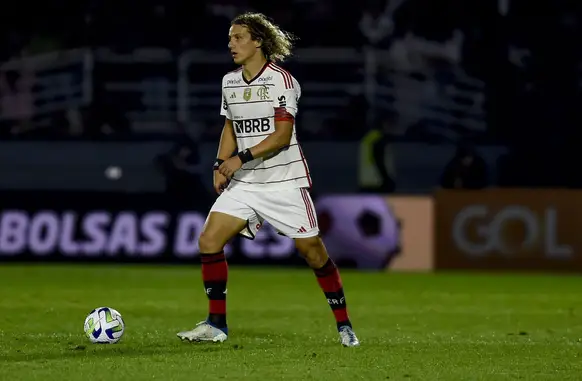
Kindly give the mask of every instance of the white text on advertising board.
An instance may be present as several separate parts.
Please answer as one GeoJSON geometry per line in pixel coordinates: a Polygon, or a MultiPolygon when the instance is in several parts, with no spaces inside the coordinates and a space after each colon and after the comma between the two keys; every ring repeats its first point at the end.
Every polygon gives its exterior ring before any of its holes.
{"type": "MultiPolygon", "coordinates": [[[[186,212],[174,217],[163,211],[151,211],[142,215],[126,211],[113,214],[107,211],[96,210],[85,213],[52,211],[48,210],[31,213],[20,210],[0,210],[0,256],[16,256],[29,252],[36,256],[49,256],[56,253],[68,257],[91,257],[123,255],[133,257],[155,258],[170,250],[175,257],[185,259],[198,256],[198,239],[205,222],[205,216],[196,212],[186,212]],[[170,229],[171,224],[176,226],[170,229]]],[[[265,224],[254,241],[245,240],[241,246],[242,253],[250,259],[275,258],[287,258],[294,254],[294,243],[290,239],[277,235],[270,226],[265,224]]],[[[231,250],[228,244],[225,250],[228,255],[231,250]]]]}
{"type": "Polygon", "coordinates": [[[546,257],[567,259],[572,257],[574,252],[572,246],[558,242],[558,211],[552,207],[545,208],[541,217],[537,215],[530,208],[520,205],[509,205],[494,214],[487,205],[472,205],[462,209],[454,218],[452,230],[453,239],[457,248],[469,255],[475,257],[482,257],[496,253],[506,256],[511,256],[520,252],[530,251],[538,247],[546,257]],[[517,245],[506,242],[503,232],[509,222],[518,222],[523,224],[525,233],[521,242],[517,245]],[[479,240],[475,240],[468,237],[468,226],[471,222],[476,224],[479,240]]]}

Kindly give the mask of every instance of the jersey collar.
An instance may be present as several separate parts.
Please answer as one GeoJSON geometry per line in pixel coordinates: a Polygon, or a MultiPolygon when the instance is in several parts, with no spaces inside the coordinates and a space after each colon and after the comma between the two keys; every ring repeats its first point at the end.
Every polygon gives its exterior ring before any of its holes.
{"type": "Polygon", "coordinates": [[[271,61],[267,61],[263,66],[259,72],[249,81],[246,80],[243,73],[243,70],[241,70],[241,76],[244,82],[248,85],[249,85],[260,77],[269,65],[271,61]]]}

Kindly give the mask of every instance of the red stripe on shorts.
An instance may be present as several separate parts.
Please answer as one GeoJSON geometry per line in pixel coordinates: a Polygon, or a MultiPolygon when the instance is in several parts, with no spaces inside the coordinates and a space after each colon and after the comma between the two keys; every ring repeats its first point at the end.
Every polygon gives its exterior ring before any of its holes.
{"type": "Polygon", "coordinates": [[[305,204],[308,217],[310,223],[310,227],[313,228],[317,225],[316,222],[315,214],[308,195],[305,189],[301,188],[300,190],[305,204]]]}

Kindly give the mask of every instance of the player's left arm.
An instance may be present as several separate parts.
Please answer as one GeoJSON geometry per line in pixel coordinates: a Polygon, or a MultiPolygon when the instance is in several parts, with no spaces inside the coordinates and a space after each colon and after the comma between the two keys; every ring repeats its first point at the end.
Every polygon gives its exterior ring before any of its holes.
{"type": "Polygon", "coordinates": [[[293,131],[294,120],[294,116],[284,108],[280,108],[275,110],[275,131],[258,144],[250,148],[250,153],[254,159],[263,157],[276,152],[290,145],[293,131]]]}
{"type": "Polygon", "coordinates": [[[274,117],[275,131],[259,143],[249,149],[251,158],[260,158],[274,153],[290,145],[292,137],[294,124],[298,109],[298,102],[300,94],[298,88],[298,84],[285,88],[284,83],[280,83],[275,86],[274,99],[274,117]]]}
{"type": "Polygon", "coordinates": [[[270,155],[290,145],[292,137],[295,118],[298,110],[297,104],[300,94],[295,88],[290,88],[276,93],[274,101],[274,117],[275,131],[273,132],[258,144],[239,153],[238,155],[231,158],[234,163],[223,163],[219,171],[229,178],[245,163],[252,160],[270,155]]]}

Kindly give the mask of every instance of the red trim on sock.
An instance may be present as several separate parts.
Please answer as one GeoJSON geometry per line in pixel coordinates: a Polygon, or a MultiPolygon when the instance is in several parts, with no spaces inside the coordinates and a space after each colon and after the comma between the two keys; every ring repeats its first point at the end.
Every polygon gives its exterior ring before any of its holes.
{"type": "Polygon", "coordinates": [[[226,314],[226,300],[209,300],[209,313],[212,314],[226,314]]]}
{"type": "Polygon", "coordinates": [[[324,292],[336,292],[343,287],[342,281],[338,269],[332,261],[331,264],[329,264],[322,269],[326,275],[324,276],[317,277],[317,281],[324,292]]]}
{"type": "Polygon", "coordinates": [[[347,312],[347,308],[342,308],[344,309],[337,309],[332,311],[334,315],[336,322],[342,322],[349,321],[349,317],[347,312]]]}
{"type": "MultiPolygon", "coordinates": [[[[226,281],[228,277],[228,265],[225,259],[220,261],[216,261],[211,263],[207,263],[203,262],[201,268],[202,266],[202,277],[204,282],[209,281],[226,281]]],[[[221,255],[224,257],[224,254],[221,255]]]]}
{"type": "Polygon", "coordinates": [[[339,273],[335,272],[337,273],[329,276],[318,278],[317,279],[320,286],[324,292],[336,292],[342,288],[342,285],[341,278],[339,278],[339,273]]]}

